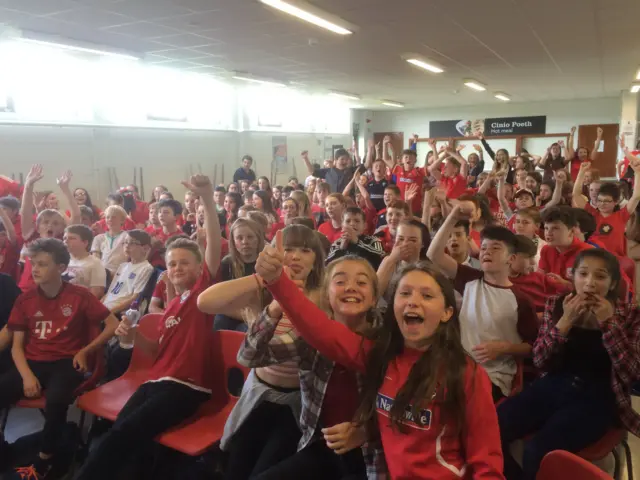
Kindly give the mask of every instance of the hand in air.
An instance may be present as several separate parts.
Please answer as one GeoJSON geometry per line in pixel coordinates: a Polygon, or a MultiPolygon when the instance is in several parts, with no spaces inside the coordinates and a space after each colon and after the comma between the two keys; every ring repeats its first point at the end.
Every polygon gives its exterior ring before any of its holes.
{"type": "Polygon", "coordinates": [[[266,244],[262,252],[261,251],[256,262],[255,271],[267,284],[271,283],[277,280],[282,273],[284,262],[284,252],[282,232],[280,229],[276,234],[275,241],[275,246],[273,246],[266,244]]]}
{"type": "Polygon", "coordinates": [[[478,152],[482,152],[482,146],[478,144],[473,144],[473,148],[478,152]]]}
{"type": "Polygon", "coordinates": [[[31,167],[29,172],[25,180],[25,185],[32,186],[38,181],[44,178],[43,169],[42,164],[36,164],[31,167]]]}
{"type": "Polygon", "coordinates": [[[213,199],[213,186],[209,178],[205,175],[197,174],[190,177],[189,181],[181,181],[182,185],[193,192],[200,197],[204,199],[213,199]]]}
{"type": "Polygon", "coordinates": [[[72,173],[70,170],[66,170],[61,176],[57,178],[57,182],[58,186],[62,189],[68,189],[72,177],[72,173]]]}
{"type": "Polygon", "coordinates": [[[597,127],[597,135],[598,137],[602,137],[603,133],[603,129],[601,127],[597,127]]]}

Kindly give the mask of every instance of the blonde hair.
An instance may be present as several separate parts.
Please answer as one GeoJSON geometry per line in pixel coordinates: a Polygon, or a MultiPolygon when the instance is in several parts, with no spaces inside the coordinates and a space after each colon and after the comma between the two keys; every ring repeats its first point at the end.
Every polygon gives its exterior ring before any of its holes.
{"type": "Polygon", "coordinates": [[[230,229],[229,248],[229,253],[231,260],[231,267],[233,278],[240,278],[244,276],[244,263],[241,259],[239,252],[235,244],[234,234],[237,229],[243,227],[248,227],[256,236],[258,241],[257,250],[257,254],[263,250],[265,242],[265,233],[263,228],[256,221],[246,218],[238,218],[232,225],[230,229]]]}
{"type": "Polygon", "coordinates": [[[105,218],[111,214],[118,214],[122,217],[123,224],[127,217],[127,214],[124,208],[118,205],[112,205],[107,207],[104,211],[104,216],[105,218]]]}
{"type": "Polygon", "coordinates": [[[301,191],[292,191],[289,198],[293,199],[297,203],[298,207],[298,216],[309,216],[311,212],[311,206],[308,195],[301,191]]]}
{"type": "Polygon", "coordinates": [[[58,216],[66,226],[67,221],[65,217],[58,211],[54,209],[46,209],[44,210],[43,210],[37,215],[36,220],[36,227],[38,227],[42,219],[46,217],[49,218],[58,216]]]}

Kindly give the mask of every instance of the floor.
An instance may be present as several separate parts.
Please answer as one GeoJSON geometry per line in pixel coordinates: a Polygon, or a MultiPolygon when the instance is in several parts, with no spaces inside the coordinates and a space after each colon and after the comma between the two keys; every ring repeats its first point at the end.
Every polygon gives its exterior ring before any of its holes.
{"type": "MultiPolygon", "coordinates": [[[[26,409],[14,408],[10,413],[5,436],[6,440],[11,443],[22,436],[38,431],[43,427],[43,418],[39,411],[26,409]]],[[[640,439],[630,434],[628,440],[632,454],[633,472],[634,479],[640,479],[640,439]]],[[[597,465],[610,474],[613,474],[613,456],[610,455],[597,465]]],[[[624,453],[620,448],[620,457],[623,467],[621,474],[621,480],[625,480],[628,478],[624,453]]],[[[77,421],[79,418],[79,410],[72,406],[69,412],[69,420],[77,421]]],[[[636,410],[640,412],[640,397],[633,397],[633,405],[636,410]]]]}

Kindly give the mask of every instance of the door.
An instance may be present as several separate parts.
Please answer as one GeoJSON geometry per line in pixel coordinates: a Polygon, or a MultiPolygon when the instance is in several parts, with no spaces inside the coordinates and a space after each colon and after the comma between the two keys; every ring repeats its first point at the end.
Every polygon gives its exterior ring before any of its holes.
{"type": "Polygon", "coordinates": [[[578,131],[578,144],[573,146],[577,152],[578,147],[587,147],[591,153],[596,139],[598,127],[602,128],[603,132],[601,150],[592,164],[593,168],[597,168],[599,170],[601,177],[616,177],[616,165],[618,149],[618,144],[619,124],[605,124],[601,125],[580,125],[578,131]]]}
{"type": "Polygon", "coordinates": [[[402,152],[405,148],[404,139],[404,134],[401,132],[378,132],[374,134],[374,140],[375,144],[380,143],[382,148],[382,142],[385,136],[389,135],[391,139],[391,143],[394,153],[396,157],[400,157],[402,152]]]}

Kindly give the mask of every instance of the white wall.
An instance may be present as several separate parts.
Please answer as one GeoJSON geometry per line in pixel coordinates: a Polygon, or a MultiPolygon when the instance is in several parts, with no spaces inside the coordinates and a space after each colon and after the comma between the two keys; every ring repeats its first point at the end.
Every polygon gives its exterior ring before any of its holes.
{"type": "Polygon", "coordinates": [[[546,133],[568,133],[571,126],[582,124],[609,123],[620,123],[621,101],[619,97],[531,103],[497,103],[493,105],[473,106],[469,107],[429,109],[376,112],[372,113],[371,131],[376,132],[394,131],[404,133],[406,143],[410,136],[416,133],[422,138],[429,137],[429,122],[436,120],[446,120],[543,115],[547,116],[546,133]]]}
{"type": "Polygon", "coordinates": [[[74,175],[72,186],[81,186],[87,189],[96,203],[102,206],[109,189],[109,176],[107,167],[115,167],[120,184],[132,183],[134,167],[143,167],[145,194],[148,199],[155,184],[165,184],[180,200],[184,191],[179,182],[187,177],[190,165],[196,173],[199,165],[203,173],[213,177],[214,165],[218,165],[218,182],[222,182],[221,171],[223,163],[225,170],[224,182],[231,181],[234,170],[240,166],[240,159],[245,153],[254,156],[256,173],[270,178],[273,136],[287,136],[289,161],[286,170],[276,178],[282,185],[293,172],[291,161],[293,156],[299,180],[303,180],[308,175],[300,156],[301,150],[309,150],[311,160],[321,162],[325,157],[325,145],[339,144],[350,145],[350,135],[299,134],[185,130],[169,130],[126,128],[67,126],[38,126],[0,125],[0,174],[18,177],[21,172],[25,177],[32,163],[43,163],[46,178],[37,185],[37,190],[57,190],[54,178],[67,169],[71,169],[74,175]]]}

